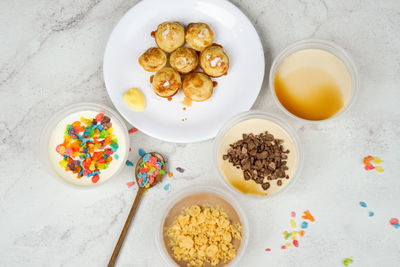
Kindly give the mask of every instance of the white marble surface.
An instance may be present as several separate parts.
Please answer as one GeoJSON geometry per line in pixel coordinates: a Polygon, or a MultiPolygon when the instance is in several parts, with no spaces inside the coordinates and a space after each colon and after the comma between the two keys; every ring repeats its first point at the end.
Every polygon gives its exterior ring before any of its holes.
{"type": "MultiPolygon", "coordinates": [[[[316,0],[262,1],[246,1],[234,0],[255,25],[264,46],[268,71],[273,57],[286,46],[295,41],[312,37],[330,40],[342,46],[351,54],[359,69],[360,94],[353,108],[340,119],[320,125],[293,120],[281,112],[273,102],[265,79],[262,91],[254,107],[280,115],[296,129],[304,145],[305,163],[301,177],[281,195],[266,200],[240,199],[248,217],[251,231],[249,246],[239,266],[342,266],[342,259],[351,256],[354,260],[353,266],[397,266],[400,261],[400,229],[395,229],[388,224],[391,217],[400,218],[400,140],[400,113],[398,108],[400,96],[400,2],[396,0],[374,1],[322,1],[316,0]],[[289,228],[289,214],[291,210],[302,211],[309,208],[317,220],[307,230],[298,249],[281,250],[282,240],[281,232],[289,228]],[[383,158],[384,173],[366,172],[360,162],[367,153],[383,158]],[[357,204],[362,200],[368,204],[368,209],[363,209],[357,204]],[[374,217],[368,218],[368,210],[376,212],[374,217]],[[268,247],[273,250],[267,253],[263,250],[268,247]]],[[[137,188],[127,188],[125,183],[133,179],[132,169],[126,167],[120,176],[98,187],[83,189],[67,185],[46,172],[40,164],[38,153],[38,141],[41,129],[50,115],[56,110],[77,100],[92,101],[111,105],[103,84],[102,69],[102,56],[107,39],[113,27],[124,13],[137,2],[128,0],[22,1],[2,0],[0,4],[0,254],[0,266],[105,266],[124,223],[137,188]]],[[[159,217],[165,206],[165,202],[186,187],[209,183],[219,187],[211,161],[212,141],[182,145],[161,142],[138,132],[130,136],[134,151],[128,157],[134,161],[138,158],[136,152],[139,147],[149,150],[156,150],[168,156],[170,169],[174,172],[174,178],[166,178],[162,185],[145,195],[119,257],[117,266],[165,266],[155,245],[154,229],[159,226],[159,217]],[[179,166],[186,170],[182,175],[174,170],[179,166]],[[168,181],[171,185],[169,191],[164,191],[163,187],[168,181]]]]}

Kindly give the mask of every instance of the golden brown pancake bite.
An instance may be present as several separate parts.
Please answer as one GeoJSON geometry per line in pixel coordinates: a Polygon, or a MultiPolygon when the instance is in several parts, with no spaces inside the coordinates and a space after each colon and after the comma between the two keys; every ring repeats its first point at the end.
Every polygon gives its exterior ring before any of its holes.
{"type": "Polygon", "coordinates": [[[199,60],[196,51],[191,48],[183,47],[176,49],[170,56],[170,57],[169,61],[172,68],[173,68],[182,74],[186,74],[191,72],[197,68],[199,60]]]}
{"type": "Polygon", "coordinates": [[[165,98],[170,97],[176,94],[181,87],[182,84],[180,75],[177,71],[172,68],[168,67],[165,67],[157,71],[152,80],[152,85],[155,93],[160,96],[165,98]]]}
{"type": "Polygon", "coordinates": [[[185,32],[184,28],[180,23],[176,22],[165,22],[160,24],[155,32],[155,40],[159,48],[160,48],[166,52],[169,53],[173,51],[179,47],[183,46],[185,42],[185,32]]]}
{"type": "Polygon", "coordinates": [[[207,47],[213,44],[214,38],[214,34],[210,27],[207,24],[203,23],[190,23],[188,26],[185,37],[186,41],[189,45],[191,47],[196,50],[201,52],[202,51],[207,47]]]}
{"type": "Polygon", "coordinates": [[[202,101],[206,100],[212,95],[213,91],[213,83],[211,79],[206,75],[202,73],[196,72],[195,72],[188,75],[184,78],[183,85],[183,91],[186,97],[187,97],[194,101],[202,101]]]}
{"type": "Polygon", "coordinates": [[[151,48],[150,48],[140,56],[138,60],[140,65],[142,66],[144,70],[151,72],[155,72],[159,70],[165,66],[167,62],[167,56],[165,52],[159,48],[153,47],[151,48]]]}
{"type": "Polygon", "coordinates": [[[212,77],[218,77],[223,75],[227,73],[229,66],[229,59],[222,46],[215,44],[212,45],[203,50],[200,56],[200,66],[206,74],[212,77]]]}

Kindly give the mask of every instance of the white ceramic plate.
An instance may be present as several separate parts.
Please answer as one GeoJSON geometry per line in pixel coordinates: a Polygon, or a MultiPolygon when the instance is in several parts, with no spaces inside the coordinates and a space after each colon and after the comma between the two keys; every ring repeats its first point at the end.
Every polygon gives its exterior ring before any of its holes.
{"type": "Polygon", "coordinates": [[[228,1],[222,0],[146,0],[140,2],[129,10],[122,18],[114,29],[108,41],[105,51],[103,67],[105,84],[109,95],[114,105],[126,120],[143,132],[151,136],[165,141],[181,143],[195,142],[214,138],[220,128],[226,120],[239,113],[250,109],[258,95],[263,81],[265,64],[262,45],[258,35],[250,21],[238,8],[228,1]],[[203,102],[193,102],[192,106],[183,111],[182,101],[184,97],[182,91],[173,97],[172,101],[159,97],[154,93],[150,83],[150,77],[153,73],[145,72],[138,62],[139,56],[150,47],[156,46],[155,41],[149,34],[156,29],[158,25],[165,21],[177,21],[185,25],[191,22],[205,22],[213,29],[215,37],[214,42],[222,45],[230,58],[230,65],[227,76],[212,79],[218,83],[211,98],[203,102]],[[132,86],[140,89],[146,97],[147,105],[145,110],[140,112],[130,109],[121,96],[132,86]]]}

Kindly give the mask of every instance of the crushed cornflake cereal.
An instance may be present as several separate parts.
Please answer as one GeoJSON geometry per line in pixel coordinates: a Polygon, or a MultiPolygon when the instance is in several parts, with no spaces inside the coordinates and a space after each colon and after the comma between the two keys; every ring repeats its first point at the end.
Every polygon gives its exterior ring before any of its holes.
{"type": "Polygon", "coordinates": [[[102,113],[98,113],[94,118],[89,118],[81,117],[80,120],[67,125],[65,130],[63,143],[57,145],[55,149],[63,158],[59,163],[60,166],[76,175],[78,179],[85,177],[91,178],[92,183],[97,183],[100,178],[101,171],[108,168],[113,159],[119,159],[114,153],[119,149],[118,140],[114,134],[111,119],[102,113]]]}
{"type": "Polygon", "coordinates": [[[169,245],[173,251],[173,255],[178,262],[182,260],[186,262],[188,267],[198,267],[203,266],[208,262],[211,266],[215,266],[221,262],[228,263],[235,257],[237,252],[232,243],[233,239],[241,240],[242,236],[242,227],[239,222],[233,225],[225,211],[221,209],[210,207],[203,208],[197,205],[193,205],[189,208],[186,208],[175,220],[167,230],[167,235],[169,238],[169,245]]]}

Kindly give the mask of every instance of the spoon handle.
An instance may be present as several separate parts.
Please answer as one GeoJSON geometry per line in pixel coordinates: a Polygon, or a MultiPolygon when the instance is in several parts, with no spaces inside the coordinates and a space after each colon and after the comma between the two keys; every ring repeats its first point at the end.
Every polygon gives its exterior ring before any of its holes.
{"type": "Polygon", "coordinates": [[[144,188],[140,187],[139,188],[132,206],[121,233],[108,264],[108,267],[112,267],[114,266],[120,250],[124,241],[126,235],[139,203],[142,196],[144,192],[144,188]]]}

